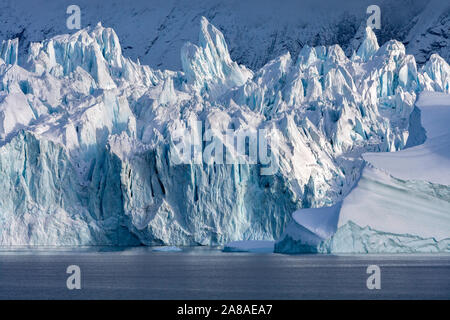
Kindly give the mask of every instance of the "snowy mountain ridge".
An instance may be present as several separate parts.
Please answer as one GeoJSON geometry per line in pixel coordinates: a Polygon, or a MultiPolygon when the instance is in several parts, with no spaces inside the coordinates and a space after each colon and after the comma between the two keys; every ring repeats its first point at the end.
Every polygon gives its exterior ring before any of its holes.
{"type": "Polygon", "coordinates": [[[313,47],[305,46],[296,58],[286,53],[254,72],[232,60],[223,34],[202,17],[198,45],[186,44],[181,51],[183,72],[155,70],[125,57],[115,31],[99,24],[70,35],[61,35],[31,45],[24,64],[18,59],[17,40],[2,42],[0,69],[0,186],[3,196],[0,200],[0,245],[78,245],[101,244],[124,245],[136,244],[197,245],[215,245],[237,240],[275,240],[282,234],[296,209],[332,205],[348,194],[360,176],[364,161],[360,155],[365,152],[396,151],[406,147],[411,116],[417,94],[424,90],[449,93],[450,66],[436,54],[419,70],[412,55],[406,55],[403,43],[393,40],[379,47],[374,33],[368,28],[361,48],[349,60],[339,45],[313,47]],[[261,164],[239,163],[228,164],[192,162],[179,164],[174,160],[174,133],[195,131],[199,121],[214,134],[201,143],[222,143],[225,153],[233,148],[224,139],[224,131],[231,130],[235,136],[254,130],[265,130],[277,144],[272,150],[278,159],[278,171],[273,175],[261,175],[261,164]]]}
{"type": "MultiPolygon", "coordinates": [[[[94,26],[99,21],[115,30],[121,40],[123,52],[129,57],[155,69],[167,69],[179,71],[182,67],[179,53],[186,40],[196,44],[200,17],[204,16],[222,32],[227,40],[232,59],[254,71],[258,70],[270,61],[287,52],[296,57],[305,45],[314,46],[339,44],[349,58],[357,50],[364,37],[368,7],[375,3],[381,8],[381,29],[375,31],[380,45],[394,38],[404,43],[408,54],[413,54],[420,65],[424,64],[434,52],[449,62],[450,10],[449,2],[438,0],[379,0],[375,2],[368,0],[283,0],[282,4],[275,1],[259,0],[193,0],[189,1],[179,0],[109,0],[107,6],[103,0],[78,0],[76,4],[81,8],[81,27],[94,26]]],[[[0,4],[0,19],[3,23],[0,29],[0,40],[19,38],[19,60],[26,59],[29,44],[77,30],[67,30],[66,23],[68,6],[74,3],[68,0],[3,0],[0,4]]]]}
{"type": "MultiPolygon", "coordinates": [[[[355,253],[377,253],[450,252],[450,177],[448,169],[450,165],[450,136],[448,124],[450,120],[450,95],[439,92],[422,92],[416,104],[420,108],[422,123],[426,131],[425,143],[396,152],[367,153],[362,155],[367,164],[354,190],[335,206],[311,209],[300,209],[293,214],[293,219],[276,245],[276,251],[287,253],[310,252],[355,253]]],[[[416,131],[421,129],[412,127],[411,131],[416,131]]]]}

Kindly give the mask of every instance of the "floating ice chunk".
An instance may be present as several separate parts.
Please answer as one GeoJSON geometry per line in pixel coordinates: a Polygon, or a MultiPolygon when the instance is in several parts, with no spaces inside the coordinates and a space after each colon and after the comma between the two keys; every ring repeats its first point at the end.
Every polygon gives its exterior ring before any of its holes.
{"type": "Polygon", "coordinates": [[[184,251],[180,248],[173,246],[162,246],[160,247],[154,247],[153,246],[152,251],[159,252],[180,252],[184,251]]]}
{"type": "Polygon", "coordinates": [[[262,253],[274,253],[274,246],[275,242],[273,241],[254,240],[252,241],[237,241],[231,242],[225,245],[223,251],[226,252],[241,252],[262,253]]]}

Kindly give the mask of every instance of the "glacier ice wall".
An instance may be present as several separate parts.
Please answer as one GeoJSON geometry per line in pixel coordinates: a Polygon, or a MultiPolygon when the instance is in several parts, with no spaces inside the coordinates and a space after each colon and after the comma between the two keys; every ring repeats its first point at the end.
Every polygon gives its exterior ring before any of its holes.
{"type": "Polygon", "coordinates": [[[359,57],[362,61],[366,62],[378,51],[379,47],[377,39],[374,33],[370,27],[366,27],[365,31],[365,35],[364,39],[359,48],[355,57],[359,57]]]}
{"type": "Polygon", "coordinates": [[[8,40],[4,40],[1,42],[0,49],[0,57],[3,61],[3,63],[12,64],[17,64],[18,60],[18,38],[14,38],[16,39],[8,40]]]}
{"type": "MultiPolygon", "coordinates": [[[[1,195],[0,202],[0,237],[2,245],[91,245],[102,244],[123,245],[140,243],[125,229],[120,208],[120,198],[114,198],[120,191],[120,185],[109,184],[102,181],[95,181],[98,177],[93,178],[90,187],[86,188],[82,186],[77,178],[77,171],[67,152],[64,147],[49,140],[40,139],[32,133],[21,130],[11,141],[0,148],[0,170],[2,177],[0,184],[1,195]],[[105,199],[110,198],[103,203],[93,203],[92,193],[97,193],[97,199],[100,195],[105,199]],[[98,185],[98,190],[93,189],[93,185],[98,185]]],[[[105,159],[102,170],[105,177],[117,174],[117,165],[105,159]]]]}
{"type": "MultiPolygon", "coordinates": [[[[423,143],[398,152],[386,153],[363,153],[366,165],[356,187],[346,196],[338,209],[333,211],[332,208],[301,209],[293,214],[293,220],[275,246],[276,251],[293,253],[308,252],[354,253],[437,252],[450,252],[450,174],[448,169],[450,165],[450,133],[448,127],[450,119],[450,95],[437,92],[423,92],[416,103],[421,112],[421,121],[426,134],[426,139],[423,143]],[[334,219],[320,218],[324,211],[334,219]],[[323,233],[321,230],[334,228],[334,232],[323,233]],[[315,241],[308,241],[311,237],[315,235],[315,241]],[[319,220],[311,222],[310,216],[319,220]]],[[[415,126],[410,133],[416,135],[415,131],[423,128],[415,126]]]]}
{"type": "Polygon", "coordinates": [[[423,238],[415,235],[391,233],[375,230],[368,226],[364,227],[359,226],[353,222],[349,222],[338,230],[336,234],[319,245],[317,252],[324,253],[427,253],[450,252],[450,238],[438,240],[432,237],[427,238],[423,238]]]}
{"type": "Polygon", "coordinates": [[[188,42],[183,47],[181,53],[181,58],[183,70],[188,84],[191,84],[199,90],[206,92],[215,97],[221,94],[231,87],[243,85],[248,79],[252,77],[252,72],[244,66],[239,66],[236,62],[232,61],[224,38],[221,32],[208,22],[206,18],[202,17],[201,22],[201,29],[199,35],[199,46],[188,42]]]}
{"type": "MultiPolygon", "coordinates": [[[[304,47],[297,58],[285,53],[253,73],[231,59],[223,34],[206,20],[202,18],[198,45],[186,44],[181,53],[183,72],[154,70],[124,57],[119,40],[114,31],[99,24],[68,35],[62,35],[29,45],[29,53],[23,64],[18,64],[14,54],[17,42],[3,42],[0,64],[0,187],[2,191],[0,210],[0,244],[32,244],[75,245],[79,244],[214,245],[240,240],[276,240],[291,222],[291,213],[298,209],[331,206],[348,194],[360,176],[364,161],[360,154],[365,152],[396,151],[404,148],[408,140],[409,122],[417,93],[425,90],[449,92],[449,65],[436,54],[423,68],[418,69],[413,56],[407,55],[402,44],[393,40],[378,48],[373,34],[369,29],[362,48],[350,60],[339,46],[304,47]],[[212,132],[211,141],[225,142],[222,134],[230,130],[237,136],[251,130],[268,130],[276,143],[272,150],[277,159],[277,171],[270,175],[263,175],[260,164],[234,162],[225,164],[193,160],[179,165],[173,154],[174,137],[178,131],[196,131],[198,121],[212,132]]],[[[225,143],[227,152],[233,148],[225,143]]]]}

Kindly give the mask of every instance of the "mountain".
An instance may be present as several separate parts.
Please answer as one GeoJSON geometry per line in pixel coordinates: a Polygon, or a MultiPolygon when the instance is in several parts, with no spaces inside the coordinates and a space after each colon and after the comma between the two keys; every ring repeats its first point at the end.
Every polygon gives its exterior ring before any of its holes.
{"type": "MultiPolygon", "coordinates": [[[[449,62],[449,5],[446,1],[434,0],[404,0],[396,1],[342,0],[338,1],[326,0],[284,0],[282,4],[268,0],[194,0],[190,1],[176,0],[136,0],[132,1],[110,0],[106,6],[103,0],[78,0],[77,4],[81,10],[81,27],[94,27],[99,21],[115,30],[121,40],[123,51],[126,56],[157,69],[181,70],[180,51],[186,41],[196,43],[199,20],[203,15],[220,30],[228,41],[230,54],[232,59],[254,71],[258,70],[271,60],[287,52],[296,57],[305,45],[314,46],[339,44],[349,58],[363,40],[367,17],[366,8],[373,4],[379,5],[381,12],[381,29],[375,31],[381,45],[392,39],[400,40],[405,46],[408,54],[413,54],[420,65],[424,64],[433,53],[437,53],[449,62]]],[[[0,4],[0,19],[3,23],[0,29],[0,40],[19,38],[20,54],[25,59],[29,43],[76,31],[67,29],[66,20],[69,16],[66,12],[67,7],[74,3],[68,0],[57,1],[39,0],[3,0],[0,4]]]]}
{"type": "MultiPolygon", "coordinates": [[[[350,60],[339,45],[303,47],[297,57],[286,52],[255,71],[233,60],[222,32],[201,16],[197,44],[187,42],[181,49],[182,71],[157,70],[125,56],[119,38],[113,29],[98,25],[30,44],[27,54],[20,58],[20,40],[2,41],[0,67],[0,189],[4,196],[0,198],[0,245],[156,245],[215,245],[240,240],[277,240],[291,221],[291,213],[300,208],[326,207],[342,201],[359,179],[364,165],[363,153],[399,151],[408,145],[410,126],[417,94],[425,90],[449,93],[450,67],[444,59],[435,54],[420,68],[401,42],[391,40],[379,47],[376,36],[370,28],[365,28],[362,44],[350,60]]],[[[414,134],[414,141],[420,141],[420,134],[414,134]]]]}

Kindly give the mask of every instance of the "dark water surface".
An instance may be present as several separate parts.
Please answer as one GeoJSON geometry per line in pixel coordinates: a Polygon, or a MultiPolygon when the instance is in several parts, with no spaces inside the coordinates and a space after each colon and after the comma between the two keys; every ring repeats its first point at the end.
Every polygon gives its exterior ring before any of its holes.
{"type": "Polygon", "coordinates": [[[46,249],[34,250],[0,249],[0,299],[450,299],[450,255],[445,254],[413,255],[348,255],[344,256],[322,255],[292,255],[237,253],[224,253],[217,249],[205,248],[185,249],[181,252],[155,252],[150,249],[140,248],[113,250],[95,249],[46,249]],[[81,290],[68,290],[66,286],[67,275],[66,270],[69,265],[78,265],[81,269],[81,290]],[[381,290],[368,290],[365,282],[369,276],[366,272],[367,267],[374,264],[381,268],[381,290]]]}

